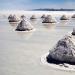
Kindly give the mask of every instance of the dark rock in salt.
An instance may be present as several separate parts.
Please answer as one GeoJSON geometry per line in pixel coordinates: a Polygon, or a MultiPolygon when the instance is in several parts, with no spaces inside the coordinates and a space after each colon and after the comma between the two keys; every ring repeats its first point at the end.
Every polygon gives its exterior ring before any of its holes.
{"type": "Polygon", "coordinates": [[[71,35],[67,36],[66,36],[62,39],[57,42],[56,46],[52,49],[47,57],[47,62],[51,63],[60,64],[67,63],[71,64],[75,64],[75,46],[74,41],[75,43],[75,37],[71,35]]]}

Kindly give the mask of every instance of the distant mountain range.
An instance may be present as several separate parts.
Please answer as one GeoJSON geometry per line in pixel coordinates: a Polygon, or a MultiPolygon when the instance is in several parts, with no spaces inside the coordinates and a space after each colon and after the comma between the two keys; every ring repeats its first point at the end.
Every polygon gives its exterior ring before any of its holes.
{"type": "Polygon", "coordinates": [[[75,11],[75,9],[62,9],[64,8],[59,9],[55,9],[51,8],[53,9],[45,8],[43,9],[33,9],[33,11],[75,11]]]}

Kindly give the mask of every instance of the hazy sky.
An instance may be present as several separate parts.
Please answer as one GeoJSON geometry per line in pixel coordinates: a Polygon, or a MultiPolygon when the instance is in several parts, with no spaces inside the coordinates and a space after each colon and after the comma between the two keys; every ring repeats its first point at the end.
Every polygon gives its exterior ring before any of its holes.
{"type": "Polygon", "coordinates": [[[75,0],[0,0],[0,9],[25,9],[23,10],[28,9],[41,8],[75,8],[75,0]]]}

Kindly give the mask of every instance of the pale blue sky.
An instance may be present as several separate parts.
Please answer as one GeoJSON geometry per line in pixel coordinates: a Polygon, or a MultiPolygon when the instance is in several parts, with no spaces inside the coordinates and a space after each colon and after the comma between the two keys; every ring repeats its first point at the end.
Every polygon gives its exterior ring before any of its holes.
{"type": "Polygon", "coordinates": [[[28,9],[41,8],[75,8],[75,0],[0,0],[0,9],[25,9],[23,10],[28,9]]]}

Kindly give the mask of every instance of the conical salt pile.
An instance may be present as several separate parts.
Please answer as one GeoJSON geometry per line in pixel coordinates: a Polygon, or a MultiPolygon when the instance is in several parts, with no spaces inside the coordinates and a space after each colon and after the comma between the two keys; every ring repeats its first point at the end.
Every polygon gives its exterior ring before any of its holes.
{"type": "Polygon", "coordinates": [[[62,39],[58,41],[54,48],[51,50],[50,51],[48,56],[47,57],[47,62],[50,63],[60,64],[63,63],[74,64],[75,66],[75,36],[73,35],[68,35],[66,36],[62,39]]]}
{"type": "Polygon", "coordinates": [[[49,15],[46,17],[45,17],[42,23],[56,23],[56,20],[51,17],[53,16],[49,15]]]}
{"type": "Polygon", "coordinates": [[[16,29],[16,31],[29,31],[34,29],[34,28],[29,22],[24,19],[18,24],[18,25],[16,29]]]}
{"type": "Polygon", "coordinates": [[[60,20],[69,20],[69,19],[66,15],[62,15],[64,16],[61,16],[60,20]]]}
{"type": "Polygon", "coordinates": [[[73,17],[71,18],[75,18],[75,14],[71,16],[73,17]]]}
{"type": "Polygon", "coordinates": [[[36,19],[36,17],[37,16],[33,15],[29,18],[32,19],[36,19]]]}
{"type": "Polygon", "coordinates": [[[18,22],[19,21],[17,17],[14,15],[9,15],[8,19],[10,23],[11,22],[18,22]]]}
{"type": "Polygon", "coordinates": [[[41,17],[41,18],[45,18],[46,16],[44,13],[41,17]]]}

